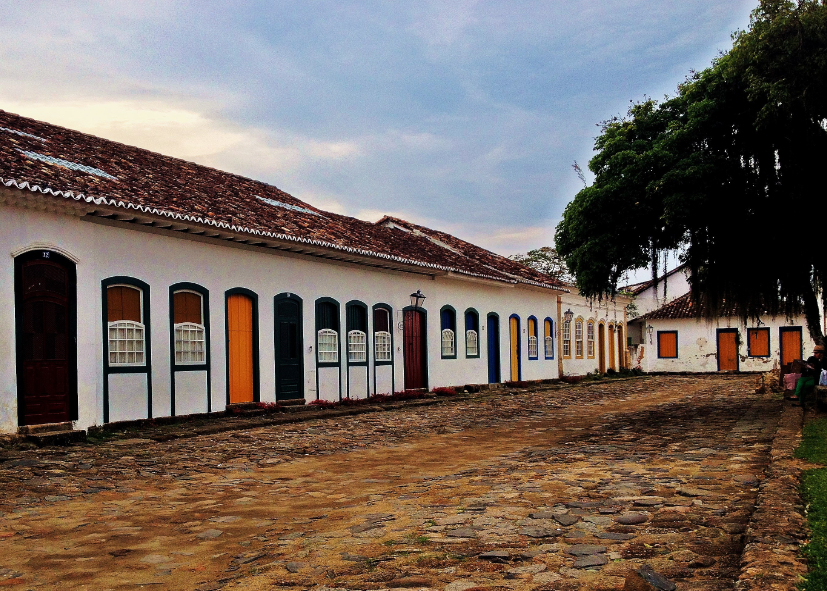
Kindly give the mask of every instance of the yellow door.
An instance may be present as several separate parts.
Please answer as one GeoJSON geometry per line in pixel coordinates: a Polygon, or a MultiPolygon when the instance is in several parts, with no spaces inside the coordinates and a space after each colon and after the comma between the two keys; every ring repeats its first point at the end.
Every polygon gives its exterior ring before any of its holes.
{"type": "Polygon", "coordinates": [[[616,370],[615,347],[615,331],[613,325],[609,325],[608,330],[609,368],[616,370]]]}
{"type": "Polygon", "coordinates": [[[519,370],[519,323],[517,318],[510,318],[510,332],[511,354],[511,381],[520,381],[519,370]]]}
{"type": "Polygon", "coordinates": [[[253,372],[253,304],[251,298],[238,294],[228,296],[227,307],[228,327],[229,377],[229,383],[230,403],[250,402],[254,401],[253,372]]]}

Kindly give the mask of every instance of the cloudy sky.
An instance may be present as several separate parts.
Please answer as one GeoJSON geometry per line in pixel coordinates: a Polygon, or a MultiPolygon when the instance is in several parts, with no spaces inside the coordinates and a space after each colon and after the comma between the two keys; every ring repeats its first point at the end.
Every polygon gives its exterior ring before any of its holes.
{"type": "Polygon", "coordinates": [[[691,69],[704,69],[718,52],[731,46],[730,33],[746,26],[757,0],[562,0],[260,1],[70,1],[0,0],[0,108],[266,181],[316,206],[373,221],[388,213],[452,233],[506,255],[553,243],[553,229],[567,204],[582,185],[571,167],[574,161],[587,165],[600,121],[625,112],[631,100],[668,95],[691,69]]]}

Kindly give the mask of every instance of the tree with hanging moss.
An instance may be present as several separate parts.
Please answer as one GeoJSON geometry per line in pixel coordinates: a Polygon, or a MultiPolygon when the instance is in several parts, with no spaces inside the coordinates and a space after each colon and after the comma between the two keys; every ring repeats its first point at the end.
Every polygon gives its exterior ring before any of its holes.
{"type": "Polygon", "coordinates": [[[746,30],[733,34],[733,47],[701,72],[692,72],[678,88],[676,95],[661,102],[648,99],[633,105],[626,116],[603,122],[589,166],[595,177],[593,184],[581,190],[567,207],[556,233],[556,246],[584,295],[600,298],[614,295],[619,279],[632,270],[650,267],[657,283],[660,254],[676,250],[689,267],[692,292],[705,316],[718,317],[724,305],[734,304],[744,320],[770,315],[805,315],[811,336],[818,342],[823,341],[818,298],[827,277],[827,248],[823,239],[827,210],[827,189],[822,168],[827,162],[827,2],[812,0],[761,0],[746,30]]]}

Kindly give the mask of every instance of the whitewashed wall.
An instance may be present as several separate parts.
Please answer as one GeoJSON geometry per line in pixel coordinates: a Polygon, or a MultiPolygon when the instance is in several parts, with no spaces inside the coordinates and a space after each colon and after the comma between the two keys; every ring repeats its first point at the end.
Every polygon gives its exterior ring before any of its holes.
{"type": "MultiPolygon", "coordinates": [[[[574,315],[571,327],[571,355],[563,358],[563,371],[565,375],[584,375],[599,369],[599,324],[603,323],[606,336],[604,342],[605,364],[606,368],[612,367],[610,360],[609,338],[608,325],[624,327],[623,342],[619,342],[615,332],[614,367],[618,370],[621,366],[621,360],[626,354],[626,332],[624,316],[624,310],[630,299],[620,296],[614,301],[593,302],[581,296],[572,288],[573,293],[562,295],[562,314],[570,309],[574,315]],[[576,355],[575,332],[575,325],[578,318],[583,320],[583,355],[580,359],[576,355]],[[587,327],[589,319],[595,322],[595,337],[594,354],[591,358],[588,354],[587,333],[587,327]]],[[[561,331],[559,354],[563,353],[563,344],[561,331]]]]}
{"type": "Polygon", "coordinates": [[[671,274],[667,277],[660,278],[656,287],[652,286],[644,290],[635,297],[634,302],[638,316],[645,314],[659,308],[664,305],[689,292],[690,288],[688,277],[689,272],[687,268],[683,268],[671,274]]]}
{"type": "Polygon", "coordinates": [[[795,318],[788,321],[783,318],[763,318],[761,327],[770,328],[770,357],[748,357],[747,329],[756,327],[755,323],[745,326],[736,318],[721,318],[714,322],[692,319],[670,320],[649,320],[648,324],[654,327],[650,342],[649,334],[644,332],[644,343],[638,347],[633,354],[633,366],[639,365],[645,372],[718,372],[717,353],[717,328],[735,328],[739,330],[741,342],[739,348],[739,369],[744,372],[767,371],[778,367],[780,360],[780,342],[779,327],[801,327],[803,356],[809,357],[815,344],[810,337],[803,318],[795,318]],[[657,341],[657,331],[678,331],[678,358],[658,358],[657,341]]]}
{"type": "MultiPolygon", "coordinates": [[[[346,301],[360,300],[368,305],[369,335],[372,331],[372,305],[382,302],[393,307],[395,390],[404,389],[402,346],[401,309],[409,304],[409,294],[419,288],[427,297],[424,306],[428,313],[429,387],[488,382],[485,318],[490,311],[500,316],[500,359],[502,381],[509,380],[509,315],[518,314],[521,320],[522,380],[558,377],[559,342],[555,342],[555,360],[544,359],[528,360],[527,318],[536,315],[541,336],[543,319],[548,315],[557,321],[557,294],[550,290],[517,287],[439,276],[435,278],[399,272],[383,272],[355,265],[337,264],[309,258],[259,251],[94,223],[70,216],[4,205],[0,207],[0,251],[6,255],[0,266],[0,300],[8,303],[0,311],[0,433],[17,429],[17,393],[15,355],[13,256],[29,249],[50,248],[77,260],[78,315],[77,328],[79,428],[103,423],[102,316],[101,280],[123,274],[150,284],[152,362],[153,416],[166,416],[171,410],[169,315],[169,285],[180,282],[197,283],[210,291],[212,411],[226,408],[225,291],[240,286],[258,294],[260,391],[261,401],[275,401],[274,296],[287,291],[303,299],[305,400],[316,399],[315,328],[315,300],[320,297],[335,298],[340,304],[340,323],[344,332],[346,301]],[[440,308],[447,303],[457,310],[457,359],[440,359],[440,308]],[[480,315],[479,359],[465,359],[464,310],[473,306],[480,315]]],[[[110,378],[111,420],[146,417],[146,386],[134,375],[128,379],[110,378]]],[[[204,386],[196,379],[187,379],[179,372],[176,379],[176,402],[180,401],[178,413],[207,407],[198,397],[204,386]]],[[[338,375],[319,377],[319,382],[338,392],[338,379],[343,381],[342,391],[346,393],[347,367],[343,360],[338,375]]],[[[388,368],[380,367],[378,391],[385,391],[391,380],[388,368]]],[[[365,395],[364,374],[351,394],[365,395]]],[[[373,364],[368,384],[373,388],[373,364]]]]}

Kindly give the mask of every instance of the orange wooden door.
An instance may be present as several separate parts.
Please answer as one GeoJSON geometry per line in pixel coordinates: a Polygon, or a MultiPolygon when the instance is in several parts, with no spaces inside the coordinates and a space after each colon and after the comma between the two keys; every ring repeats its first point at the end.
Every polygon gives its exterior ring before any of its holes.
{"type": "Polygon", "coordinates": [[[615,331],[614,326],[610,325],[608,328],[608,338],[609,360],[609,368],[616,370],[615,338],[615,331]]]}
{"type": "Polygon", "coordinates": [[[605,348],[605,324],[599,324],[598,329],[598,357],[599,367],[598,367],[600,374],[605,373],[606,369],[605,348]]]}
{"type": "Polygon", "coordinates": [[[718,371],[738,371],[738,364],[737,332],[733,330],[731,331],[719,331],[717,335],[718,363],[718,371]]]}
{"type": "Polygon", "coordinates": [[[227,302],[228,334],[229,386],[230,403],[250,402],[254,401],[253,336],[253,300],[247,296],[239,294],[229,295],[227,302]]]}
{"type": "Polygon", "coordinates": [[[520,381],[520,351],[519,328],[519,319],[511,317],[510,320],[510,337],[511,353],[510,357],[511,379],[513,381],[520,381]]]}
{"type": "Polygon", "coordinates": [[[786,365],[797,359],[802,359],[801,328],[791,328],[793,329],[782,328],[780,333],[781,339],[781,364],[786,365]]]}

